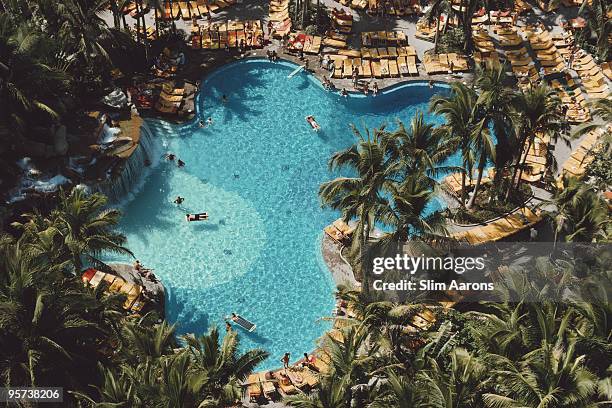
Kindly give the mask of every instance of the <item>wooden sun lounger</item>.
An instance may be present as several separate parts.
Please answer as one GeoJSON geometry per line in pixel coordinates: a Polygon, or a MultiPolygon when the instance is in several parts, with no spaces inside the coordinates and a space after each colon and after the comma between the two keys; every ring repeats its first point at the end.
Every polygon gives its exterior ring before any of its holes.
{"type": "Polygon", "coordinates": [[[282,371],[274,372],[274,377],[278,380],[277,384],[280,392],[284,395],[290,395],[295,394],[299,392],[297,388],[292,384],[290,378],[282,376],[282,371]]]}
{"type": "Polygon", "coordinates": [[[372,76],[372,72],[369,60],[363,59],[361,65],[362,71],[362,75],[367,78],[373,77],[372,76]]]}
{"type": "Polygon", "coordinates": [[[407,59],[408,70],[410,75],[419,75],[416,63],[416,57],[414,56],[408,56],[407,59]]]}
{"type": "Polygon", "coordinates": [[[390,76],[394,77],[398,77],[399,75],[399,68],[396,59],[389,59],[388,62],[390,76]]]}
{"type": "Polygon", "coordinates": [[[382,70],[380,61],[372,61],[371,64],[372,71],[375,78],[382,78],[382,74],[381,70],[382,70]]]}
{"type": "Polygon", "coordinates": [[[388,77],[390,76],[389,61],[385,59],[382,59],[380,62],[381,70],[380,70],[382,77],[388,77]]]}
{"type": "Polygon", "coordinates": [[[399,70],[399,72],[403,75],[409,75],[409,72],[406,58],[405,56],[401,56],[397,58],[397,62],[399,70]]]}

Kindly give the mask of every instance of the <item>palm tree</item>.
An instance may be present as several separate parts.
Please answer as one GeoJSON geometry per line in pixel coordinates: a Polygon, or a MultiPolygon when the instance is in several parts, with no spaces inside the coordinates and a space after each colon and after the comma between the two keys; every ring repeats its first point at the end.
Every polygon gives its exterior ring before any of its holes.
{"type": "Polygon", "coordinates": [[[609,2],[600,0],[593,0],[595,1],[583,3],[580,8],[578,14],[581,14],[585,16],[588,26],[588,30],[585,30],[584,34],[588,36],[587,41],[594,39],[596,40],[595,47],[598,57],[603,61],[607,61],[609,54],[609,44],[608,40],[612,32],[612,22],[609,18],[609,14],[612,8],[609,2]]]}
{"type": "Polygon", "coordinates": [[[429,23],[433,22],[434,18],[436,21],[436,31],[434,43],[434,53],[438,53],[438,41],[440,29],[440,18],[442,15],[446,15],[445,24],[445,28],[452,13],[454,13],[451,2],[447,0],[435,0],[431,5],[431,7],[426,15],[426,17],[429,23]]]}
{"type": "Polygon", "coordinates": [[[106,336],[98,325],[88,319],[88,310],[89,303],[83,295],[83,286],[76,281],[67,281],[57,266],[48,264],[31,257],[21,246],[20,241],[3,247],[0,268],[0,312],[3,316],[0,320],[0,372],[5,385],[37,386],[51,385],[60,383],[67,387],[74,387],[84,380],[84,375],[89,375],[96,362],[90,357],[96,354],[95,345],[100,343],[106,336]]]}
{"type": "Polygon", "coordinates": [[[359,139],[358,143],[343,151],[335,153],[329,161],[329,167],[331,171],[342,169],[346,169],[356,175],[351,177],[339,177],[324,183],[320,186],[319,193],[323,206],[327,206],[342,212],[342,218],[347,222],[353,218],[357,218],[356,238],[353,239],[352,251],[353,270],[359,271],[364,283],[364,290],[368,290],[366,267],[367,267],[366,252],[371,229],[375,223],[375,216],[378,207],[387,205],[387,200],[381,195],[386,191],[391,191],[391,186],[395,182],[394,178],[400,170],[400,165],[389,158],[386,154],[387,148],[384,136],[384,129],[375,129],[373,135],[368,131],[364,137],[354,126],[352,131],[359,139]]]}
{"type": "Polygon", "coordinates": [[[566,242],[585,242],[606,241],[610,234],[610,220],[607,205],[603,199],[599,197],[593,186],[581,182],[573,177],[567,178],[563,177],[563,187],[555,189],[551,202],[555,208],[549,215],[555,226],[555,242],[559,233],[564,232],[566,242]]]}
{"type": "Polygon", "coordinates": [[[65,247],[71,256],[75,270],[80,270],[82,266],[82,257],[94,265],[106,267],[105,263],[98,258],[101,254],[111,252],[133,256],[132,252],[124,246],[126,239],[122,234],[117,233],[113,230],[118,224],[121,214],[119,210],[113,209],[105,209],[108,198],[98,193],[87,196],[81,189],[73,189],[69,196],[61,190],[59,205],[51,214],[50,219],[52,225],[56,226],[62,236],[65,247]]]}
{"type": "MultiPolygon", "coordinates": [[[[545,86],[539,86],[534,88],[533,87],[524,92],[518,93],[514,101],[514,108],[517,114],[516,117],[517,134],[519,138],[518,155],[515,157],[516,163],[512,179],[514,187],[518,189],[527,158],[527,154],[535,142],[537,136],[544,138],[548,138],[555,143],[562,135],[568,127],[565,121],[560,108],[560,101],[555,91],[545,86]]],[[[509,194],[511,189],[507,189],[509,194]]]]}
{"type": "Polygon", "coordinates": [[[487,163],[490,159],[495,163],[498,170],[495,174],[500,174],[503,167],[508,159],[506,155],[516,143],[513,128],[513,119],[510,104],[514,97],[514,91],[504,85],[505,71],[504,66],[487,66],[483,69],[477,68],[477,74],[476,85],[480,92],[476,105],[474,127],[471,144],[474,151],[475,159],[478,163],[478,175],[472,196],[467,204],[467,208],[471,208],[476,199],[483,173],[487,163]],[[491,129],[494,133],[497,143],[496,147],[491,136],[491,129]],[[503,153],[497,156],[497,152],[503,153]]]}
{"type": "Polygon", "coordinates": [[[219,333],[217,327],[212,327],[208,334],[197,337],[192,334],[183,337],[187,344],[187,352],[191,357],[198,373],[205,378],[204,388],[206,392],[207,404],[211,404],[215,401],[223,400],[228,395],[232,396],[240,393],[240,384],[253,372],[256,367],[268,357],[268,352],[260,349],[250,350],[243,354],[239,354],[239,343],[237,334],[233,331],[226,334],[220,344],[219,339],[219,333]]]}
{"type": "Polygon", "coordinates": [[[426,122],[422,112],[417,112],[413,117],[408,128],[399,120],[397,129],[384,135],[385,141],[389,156],[392,160],[400,162],[405,176],[418,172],[425,172],[432,177],[432,183],[439,173],[447,171],[447,167],[440,165],[454,152],[449,144],[445,134],[441,134],[433,125],[426,122]]]}
{"type": "Polygon", "coordinates": [[[175,325],[169,325],[165,320],[159,324],[152,325],[148,324],[148,317],[146,316],[137,321],[131,321],[127,323],[122,327],[121,336],[124,345],[123,349],[126,359],[132,361],[139,361],[157,359],[166,355],[172,354],[173,350],[178,347],[175,337],[175,325]]]}
{"type": "Polygon", "coordinates": [[[385,247],[392,243],[402,244],[411,239],[428,239],[445,234],[445,219],[439,211],[431,211],[437,195],[431,187],[430,180],[422,173],[415,173],[405,178],[398,186],[392,186],[390,205],[380,207],[376,217],[382,224],[393,227],[393,232],[387,233],[378,241],[385,247]]]}
{"type": "Polygon", "coordinates": [[[324,377],[315,392],[308,394],[301,394],[287,397],[282,401],[290,406],[301,408],[348,408],[351,406],[350,402],[346,400],[346,384],[333,377],[324,377]]]}
{"type": "MultiPolygon", "coordinates": [[[[589,101],[587,104],[591,110],[591,112],[594,116],[598,116],[602,119],[604,123],[612,123],[612,97],[605,98],[602,98],[589,101]]],[[[608,154],[612,152],[612,133],[607,126],[603,126],[597,123],[589,122],[579,127],[574,133],[574,137],[578,137],[595,130],[599,128],[603,128],[604,134],[601,138],[604,149],[608,154]]]]}
{"type": "Polygon", "coordinates": [[[471,176],[474,163],[474,158],[471,146],[471,136],[474,130],[474,116],[476,103],[478,96],[474,88],[470,87],[459,82],[452,82],[450,96],[436,95],[430,101],[431,110],[437,114],[445,116],[445,124],[439,127],[438,130],[443,140],[446,140],[451,149],[460,152],[462,160],[461,174],[462,176],[461,205],[465,207],[466,183],[466,173],[471,176]]]}
{"type": "Polygon", "coordinates": [[[475,357],[462,348],[455,348],[450,353],[450,364],[446,370],[433,359],[429,358],[429,369],[417,374],[422,386],[418,393],[422,406],[441,408],[459,408],[469,406],[478,406],[479,400],[479,390],[484,388],[485,382],[483,378],[487,368],[475,357]]]}
{"type": "Polygon", "coordinates": [[[486,118],[482,118],[476,125],[472,134],[471,141],[474,151],[474,157],[478,164],[477,167],[478,172],[476,181],[472,195],[466,206],[469,210],[475,202],[479,190],[486,165],[490,160],[495,162],[495,155],[496,153],[494,140],[490,130],[487,126],[487,122],[486,118]]]}
{"type": "Polygon", "coordinates": [[[61,98],[68,88],[69,80],[54,52],[58,51],[46,35],[42,34],[34,28],[25,24],[18,25],[10,19],[9,14],[0,14],[0,51],[5,57],[0,65],[0,103],[3,107],[0,111],[0,135],[8,142],[18,145],[19,139],[15,140],[15,136],[21,137],[25,136],[28,125],[34,123],[45,123],[49,124],[58,119],[63,109],[61,98]]]}
{"type": "Polygon", "coordinates": [[[598,385],[596,376],[584,367],[585,356],[574,356],[574,342],[570,341],[567,347],[551,344],[547,344],[525,355],[519,361],[493,355],[489,356],[489,360],[493,368],[493,372],[499,380],[498,391],[483,394],[483,399],[487,407],[541,406],[552,406],[560,408],[569,408],[592,407],[596,398],[598,385]]]}
{"type": "Polygon", "coordinates": [[[414,383],[410,382],[407,376],[399,375],[394,371],[390,369],[387,372],[387,381],[380,391],[376,396],[374,401],[368,406],[371,408],[400,408],[418,406],[417,392],[417,388],[414,383]]]}

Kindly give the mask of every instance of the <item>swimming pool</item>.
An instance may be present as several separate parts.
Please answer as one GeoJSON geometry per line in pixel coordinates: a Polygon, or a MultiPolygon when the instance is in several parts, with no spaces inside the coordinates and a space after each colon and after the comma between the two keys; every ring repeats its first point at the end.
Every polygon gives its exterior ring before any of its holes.
{"type": "Polygon", "coordinates": [[[283,62],[272,64],[265,60],[247,60],[225,66],[207,76],[202,82],[198,103],[199,117],[213,119],[212,127],[200,128],[197,123],[177,127],[160,121],[150,121],[149,125],[168,151],[174,153],[187,164],[183,169],[164,161],[151,172],[141,190],[125,205],[121,229],[128,239],[128,246],[145,265],[155,269],[168,291],[166,306],[168,321],[177,322],[179,333],[202,333],[215,324],[222,328],[225,316],[235,311],[256,323],[258,329],[253,333],[241,332],[242,348],[263,347],[272,354],[261,368],[279,367],[282,354],[288,350],[294,359],[315,348],[315,342],[331,325],[321,317],[330,315],[334,305],[334,283],[319,253],[323,228],[338,217],[337,212],[322,208],[317,194],[320,183],[330,179],[327,162],[331,154],[347,147],[356,140],[349,127],[352,122],[361,129],[381,126],[384,121],[393,127],[396,117],[408,123],[417,109],[423,110],[430,122],[440,123],[441,119],[427,113],[427,104],[433,93],[446,92],[446,86],[437,86],[433,89],[422,83],[401,86],[375,97],[352,96],[347,98],[324,91],[317,79],[303,72],[288,80],[295,65],[283,62]],[[183,214],[204,211],[210,214],[210,221],[187,224],[183,214]],[[306,115],[314,115],[323,130],[315,133],[304,119],[306,115]],[[186,198],[180,208],[172,202],[179,195],[186,198]],[[227,95],[228,103],[221,103],[222,95],[227,95]]]}

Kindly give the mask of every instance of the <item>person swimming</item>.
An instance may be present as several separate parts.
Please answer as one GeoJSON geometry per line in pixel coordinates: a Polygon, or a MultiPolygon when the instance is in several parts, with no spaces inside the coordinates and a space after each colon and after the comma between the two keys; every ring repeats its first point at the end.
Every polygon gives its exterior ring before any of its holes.
{"type": "Polygon", "coordinates": [[[168,153],[165,157],[166,159],[170,161],[175,161],[173,160],[177,157],[172,153],[168,153]]]}
{"type": "Polygon", "coordinates": [[[346,89],[347,88],[342,88],[341,92],[341,96],[346,97],[348,97],[348,93],[346,89]]]}
{"type": "Polygon", "coordinates": [[[213,120],[212,117],[208,117],[208,119],[206,121],[207,126],[211,126],[213,124],[213,120]]]}
{"type": "Polygon", "coordinates": [[[174,201],[175,204],[179,205],[183,203],[184,202],[184,198],[180,196],[177,196],[175,200],[174,201]]]}
{"type": "Polygon", "coordinates": [[[224,94],[221,99],[224,104],[228,102],[228,99],[226,95],[224,94]]]}
{"type": "Polygon", "coordinates": [[[204,128],[205,126],[205,124],[203,120],[200,120],[199,122],[199,126],[200,128],[204,128]]]}
{"type": "Polygon", "coordinates": [[[184,162],[180,159],[178,159],[177,164],[178,167],[181,168],[185,166],[185,162],[184,162]]]}

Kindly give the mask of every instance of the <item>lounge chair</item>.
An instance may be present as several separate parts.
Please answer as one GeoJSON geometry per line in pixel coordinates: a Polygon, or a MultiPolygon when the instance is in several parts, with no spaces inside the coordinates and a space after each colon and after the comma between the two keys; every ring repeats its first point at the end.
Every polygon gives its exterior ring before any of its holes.
{"type": "Polygon", "coordinates": [[[405,56],[401,56],[397,58],[398,69],[399,69],[400,74],[405,75],[409,75],[408,65],[407,64],[407,60],[405,56]]]}
{"type": "Polygon", "coordinates": [[[361,63],[361,70],[363,77],[370,78],[372,77],[372,72],[369,60],[363,59],[361,63]]]}
{"type": "Polygon", "coordinates": [[[389,61],[388,59],[389,70],[390,76],[394,77],[398,77],[399,75],[399,68],[396,59],[390,59],[389,61]]]}
{"type": "Polygon", "coordinates": [[[382,77],[388,77],[390,76],[389,61],[385,59],[382,59],[380,62],[381,68],[380,72],[381,72],[382,77]]]}
{"type": "Polygon", "coordinates": [[[286,395],[291,395],[296,394],[300,391],[293,385],[290,378],[281,371],[277,371],[274,376],[278,381],[278,387],[281,394],[286,395]]]}
{"type": "Polygon", "coordinates": [[[375,78],[382,78],[382,74],[381,69],[382,71],[381,62],[379,61],[372,61],[371,64],[372,71],[375,78]]]}

